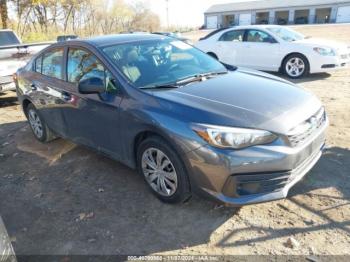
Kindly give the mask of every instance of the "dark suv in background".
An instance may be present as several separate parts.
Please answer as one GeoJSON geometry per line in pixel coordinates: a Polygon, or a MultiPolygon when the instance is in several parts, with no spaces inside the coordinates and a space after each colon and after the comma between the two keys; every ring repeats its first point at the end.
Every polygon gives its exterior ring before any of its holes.
{"type": "Polygon", "coordinates": [[[101,152],[139,171],[155,195],[163,201],[170,203],[183,202],[194,192],[204,193],[220,201],[234,205],[257,203],[285,197],[291,187],[301,179],[315,164],[320,157],[325,141],[324,135],[327,124],[326,113],[320,102],[314,95],[291,83],[274,76],[251,70],[225,66],[196,48],[176,39],[153,34],[126,34],[100,37],[85,40],[73,40],[55,44],[47,48],[34,57],[26,66],[18,71],[16,80],[18,97],[36,138],[45,143],[57,137],[63,137],[101,152]]]}

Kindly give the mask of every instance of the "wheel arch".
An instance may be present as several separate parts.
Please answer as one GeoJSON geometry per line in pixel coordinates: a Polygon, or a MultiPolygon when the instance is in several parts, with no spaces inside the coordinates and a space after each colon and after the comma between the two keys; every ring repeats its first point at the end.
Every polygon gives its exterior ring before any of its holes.
{"type": "Polygon", "coordinates": [[[139,146],[143,141],[152,136],[158,136],[164,139],[162,135],[159,134],[159,132],[153,130],[147,129],[145,129],[136,134],[135,138],[134,136],[133,147],[133,158],[136,164],[137,158],[137,150],[139,146]]]}
{"type": "Polygon", "coordinates": [[[174,150],[179,156],[182,160],[181,154],[182,156],[182,150],[176,144],[171,142],[171,140],[167,135],[160,131],[153,128],[146,128],[144,129],[139,131],[135,136],[133,142],[133,159],[136,167],[137,159],[137,151],[140,144],[148,138],[154,136],[160,137],[162,139],[166,142],[167,142],[169,146],[173,148],[174,150]]]}
{"type": "MultiPolygon", "coordinates": [[[[134,137],[133,143],[132,146],[132,155],[129,157],[132,157],[132,166],[135,167],[137,166],[137,154],[138,146],[144,141],[148,138],[154,136],[160,137],[163,140],[172,148],[181,160],[188,171],[190,166],[189,160],[186,157],[186,153],[187,153],[181,146],[175,142],[176,138],[173,137],[165,132],[162,131],[152,127],[149,127],[139,131],[134,137]]],[[[191,174],[189,174],[190,180],[190,184],[192,181],[191,174]]]]}
{"type": "Polygon", "coordinates": [[[27,109],[29,105],[29,104],[33,104],[31,100],[30,99],[26,97],[26,98],[23,99],[21,105],[22,103],[22,108],[25,115],[27,118],[27,109]]]}

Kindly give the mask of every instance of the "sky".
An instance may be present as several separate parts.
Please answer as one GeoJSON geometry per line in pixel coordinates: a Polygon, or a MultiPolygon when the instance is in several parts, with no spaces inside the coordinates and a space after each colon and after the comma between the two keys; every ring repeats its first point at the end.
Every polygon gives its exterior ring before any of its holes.
{"type": "MultiPolygon", "coordinates": [[[[253,1],[251,0],[169,0],[169,24],[176,26],[189,26],[191,27],[196,26],[200,26],[204,24],[204,13],[211,5],[225,3],[241,2],[248,1],[253,1]]],[[[146,0],[147,4],[148,4],[152,11],[159,15],[161,19],[162,26],[167,26],[166,11],[166,0],[146,0]]]]}

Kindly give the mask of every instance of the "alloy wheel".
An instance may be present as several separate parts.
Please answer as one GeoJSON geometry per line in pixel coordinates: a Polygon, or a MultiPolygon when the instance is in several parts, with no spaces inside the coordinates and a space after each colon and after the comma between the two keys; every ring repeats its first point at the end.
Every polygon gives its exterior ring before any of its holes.
{"type": "Polygon", "coordinates": [[[28,113],[28,116],[29,122],[33,131],[37,138],[41,138],[43,135],[43,127],[40,119],[36,112],[34,110],[30,109],[28,113]]]}
{"type": "Polygon", "coordinates": [[[288,75],[292,77],[297,77],[302,76],[305,70],[305,65],[304,60],[298,57],[293,57],[289,59],[286,64],[286,68],[285,68],[288,75]]]}
{"type": "Polygon", "coordinates": [[[176,171],[173,164],[165,153],[160,150],[156,148],[149,148],[145,150],[142,156],[142,170],[146,180],[154,191],[163,196],[172,196],[176,192],[178,184],[177,176],[176,171]]]}

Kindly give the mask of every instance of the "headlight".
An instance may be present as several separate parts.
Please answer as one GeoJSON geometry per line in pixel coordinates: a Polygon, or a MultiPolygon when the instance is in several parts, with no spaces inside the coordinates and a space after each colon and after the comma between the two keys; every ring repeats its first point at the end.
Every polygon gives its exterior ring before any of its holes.
{"type": "Polygon", "coordinates": [[[314,51],[321,55],[326,56],[334,56],[336,55],[334,49],[330,48],[326,48],[317,47],[313,48],[314,51]]]}
{"type": "Polygon", "coordinates": [[[273,142],[277,137],[277,136],[267,131],[251,129],[228,127],[198,124],[193,126],[193,130],[202,138],[211,145],[216,147],[223,148],[227,148],[240,149],[255,145],[259,145],[266,144],[273,142]]]}

